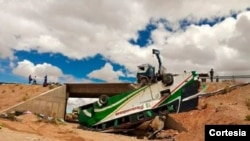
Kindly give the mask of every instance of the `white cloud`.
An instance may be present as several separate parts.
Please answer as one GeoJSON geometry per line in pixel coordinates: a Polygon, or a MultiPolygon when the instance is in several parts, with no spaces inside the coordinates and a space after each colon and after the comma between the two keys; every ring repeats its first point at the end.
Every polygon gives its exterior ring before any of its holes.
{"type": "Polygon", "coordinates": [[[101,69],[92,71],[92,72],[87,75],[89,78],[94,79],[99,79],[109,82],[119,82],[119,77],[121,77],[125,75],[121,72],[123,71],[114,71],[113,67],[110,63],[106,63],[101,69]]]}
{"type": "Polygon", "coordinates": [[[83,105],[84,104],[88,104],[93,102],[97,100],[99,98],[69,98],[68,101],[68,105],[79,106],[83,105]]]}
{"type": "Polygon", "coordinates": [[[77,78],[72,75],[68,75],[64,74],[61,78],[60,76],[60,82],[65,83],[94,83],[94,81],[90,80],[91,79],[81,78],[77,78]]]}
{"type": "Polygon", "coordinates": [[[162,54],[166,60],[165,64],[167,65],[168,70],[175,72],[183,72],[184,69],[191,70],[197,70],[203,72],[208,72],[210,68],[214,68],[219,73],[224,74],[231,71],[235,73],[246,72],[246,71],[250,73],[250,66],[246,65],[248,63],[250,50],[248,46],[250,42],[250,35],[248,31],[250,30],[250,12],[243,12],[237,16],[237,20],[230,17],[224,20],[224,21],[213,26],[205,25],[200,26],[194,25],[189,26],[185,31],[176,32],[174,33],[164,32],[165,29],[161,28],[161,26],[153,32],[153,36],[152,37],[155,42],[154,46],[161,46],[162,50],[162,54]]]}
{"type": "Polygon", "coordinates": [[[69,98],[67,102],[67,112],[70,113],[72,112],[73,108],[76,108],[80,106],[88,104],[94,102],[98,100],[97,98],[69,98]]]}
{"type": "Polygon", "coordinates": [[[47,63],[39,64],[36,65],[31,62],[28,60],[24,60],[20,62],[19,61],[17,65],[13,70],[13,74],[19,75],[20,76],[27,77],[27,80],[29,75],[36,76],[36,79],[38,83],[42,83],[45,75],[49,76],[48,77],[48,82],[58,82],[60,76],[61,78],[63,75],[62,71],[57,67],[47,63]]]}
{"type": "MultiPolygon", "coordinates": [[[[154,19],[162,18],[168,20],[172,26],[176,26],[180,20],[185,18],[196,21],[202,18],[206,18],[210,19],[216,16],[225,16],[230,14],[230,11],[238,11],[243,10],[249,5],[250,0],[243,0],[239,1],[231,0],[211,0],[207,1],[201,0],[182,0],[178,1],[174,0],[159,0],[155,1],[149,0],[128,0],[124,1],[108,0],[103,1],[95,0],[87,1],[76,0],[70,1],[62,0],[58,1],[54,0],[42,0],[10,1],[6,0],[1,2],[0,9],[0,19],[1,23],[0,32],[0,58],[8,58],[15,59],[12,49],[29,51],[34,49],[40,52],[49,52],[60,53],[71,58],[80,59],[90,57],[100,53],[109,60],[124,66],[131,72],[135,72],[137,68],[136,66],[143,63],[151,63],[157,66],[157,60],[152,56],[151,49],[156,48],[161,49],[163,62],[169,71],[179,72],[185,69],[197,69],[201,71],[206,71],[213,67],[219,71],[227,71],[231,69],[250,69],[247,67],[241,67],[248,59],[249,48],[247,48],[249,36],[249,12],[242,13],[237,19],[228,18],[224,21],[212,27],[206,25],[200,26],[189,26],[185,32],[181,31],[174,33],[165,32],[161,26],[153,32],[153,38],[154,44],[146,48],[141,48],[127,43],[130,38],[137,39],[137,31],[145,27],[151,18],[154,19]],[[228,52],[235,56],[233,58],[224,54],[228,52]],[[238,66],[232,65],[228,66],[229,62],[238,66]]],[[[112,74],[111,77],[104,78],[103,73],[95,71],[88,75],[94,78],[100,78],[104,80],[111,81],[118,80],[118,76],[122,76],[122,72],[114,72],[108,64],[105,68],[112,74]]],[[[34,69],[41,66],[25,62],[34,69]]],[[[42,64],[43,67],[49,64],[42,64]]],[[[25,70],[28,68],[21,68],[25,70]]]]}
{"type": "MultiPolygon", "coordinates": [[[[150,18],[164,18],[170,20],[170,22],[176,22],[180,19],[192,16],[198,19],[205,17],[213,17],[217,15],[228,15],[230,10],[240,10],[247,7],[246,6],[250,0],[242,0],[241,2],[227,1],[228,2],[212,0],[205,2],[206,6],[204,8],[204,1],[200,0],[189,1],[185,0],[181,1],[171,0],[170,1],[160,0],[152,2],[151,0],[141,1],[128,0],[126,1],[119,1],[109,0],[100,2],[95,0],[89,1],[83,1],[77,0],[73,1],[50,1],[29,0],[25,1],[15,1],[15,4],[10,1],[3,1],[0,12],[1,26],[1,36],[3,40],[1,49],[7,53],[2,54],[1,57],[12,56],[10,48],[14,48],[18,50],[25,50],[36,49],[40,52],[58,52],[70,57],[78,59],[95,55],[97,53],[102,53],[106,56],[109,56],[109,49],[115,50],[119,50],[121,47],[117,45],[123,44],[130,38],[136,37],[136,31],[143,28],[150,18]],[[13,35],[19,35],[20,39],[14,40],[13,35]]],[[[124,52],[124,54],[130,54],[130,52],[124,52]]],[[[124,48],[130,47],[125,45],[124,48]]]]}
{"type": "Polygon", "coordinates": [[[179,1],[173,0],[167,0],[169,1],[161,0],[154,1],[150,0],[146,0],[143,4],[148,13],[150,13],[152,17],[163,18],[161,17],[171,20],[169,21],[173,21],[187,17],[193,19],[207,18],[209,19],[215,16],[221,16],[228,15],[230,10],[234,11],[238,11],[246,8],[249,4],[249,0],[233,1],[235,0],[219,0],[221,1],[215,0],[204,1],[202,0],[191,0],[193,1],[187,0],[177,0],[179,1]]]}

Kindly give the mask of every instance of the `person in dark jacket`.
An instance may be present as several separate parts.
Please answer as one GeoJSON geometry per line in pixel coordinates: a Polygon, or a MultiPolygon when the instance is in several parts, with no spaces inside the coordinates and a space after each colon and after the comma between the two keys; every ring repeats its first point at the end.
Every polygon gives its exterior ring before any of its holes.
{"type": "Polygon", "coordinates": [[[214,72],[213,68],[211,68],[210,72],[210,76],[211,82],[213,82],[214,72]]]}
{"type": "Polygon", "coordinates": [[[31,84],[32,80],[32,76],[30,74],[28,80],[29,78],[29,84],[31,84]]]}
{"type": "Polygon", "coordinates": [[[46,87],[48,85],[47,82],[47,75],[45,75],[44,80],[43,86],[46,87]]]}

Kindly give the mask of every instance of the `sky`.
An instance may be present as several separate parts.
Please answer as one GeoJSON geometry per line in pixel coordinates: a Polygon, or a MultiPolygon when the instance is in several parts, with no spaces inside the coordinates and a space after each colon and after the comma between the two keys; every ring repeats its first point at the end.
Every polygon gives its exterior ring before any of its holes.
{"type": "Polygon", "coordinates": [[[201,0],[130,0],[122,1],[110,0],[5,0],[0,0],[0,19],[1,23],[0,30],[0,82],[28,83],[28,75],[36,76],[37,83],[43,83],[44,75],[48,75],[48,82],[73,83],[83,83],[136,82],[135,76],[138,65],[148,63],[158,67],[158,63],[156,57],[152,55],[152,48],[160,49],[163,66],[171,73],[181,73],[185,70],[190,71],[195,70],[200,73],[207,73],[213,67],[216,75],[225,75],[250,74],[250,65],[247,65],[250,58],[250,39],[250,0],[211,0],[207,1],[201,0]]]}

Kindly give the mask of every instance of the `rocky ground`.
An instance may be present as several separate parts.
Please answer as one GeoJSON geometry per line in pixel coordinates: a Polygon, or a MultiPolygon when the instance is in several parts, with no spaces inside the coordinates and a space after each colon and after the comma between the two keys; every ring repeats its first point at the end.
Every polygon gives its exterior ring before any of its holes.
{"type": "MultiPolygon", "coordinates": [[[[166,128],[167,129],[158,135],[164,139],[156,139],[158,140],[167,140],[166,137],[170,135],[177,141],[204,141],[204,124],[250,124],[250,119],[246,118],[250,115],[250,85],[241,87],[224,94],[217,95],[209,97],[204,97],[199,99],[199,105],[196,110],[183,113],[169,115],[171,119],[175,121],[184,130],[180,131],[166,128]]],[[[125,141],[134,141],[147,140],[145,139],[138,139],[134,137],[122,135],[104,133],[100,133],[78,129],[78,124],[63,122],[49,122],[38,120],[37,116],[30,113],[19,116],[17,121],[13,121],[6,119],[0,118],[0,141],[76,141],[110,141],[114,140],[125,141]]],[[[0,85],[0,111],[34,96],[38,95],[41,93],[50,89],[49,87],[43,87],[39,85],[9,84],[0,85]]],[[[220,82],[218,83],[207,83],[207,93],[230,85],[230,83],[224,83],[220,82]]]]}

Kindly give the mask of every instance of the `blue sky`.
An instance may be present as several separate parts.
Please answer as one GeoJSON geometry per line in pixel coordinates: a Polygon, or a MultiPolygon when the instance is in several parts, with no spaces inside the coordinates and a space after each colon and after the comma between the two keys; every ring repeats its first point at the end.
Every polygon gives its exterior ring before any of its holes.
{"type": "Polygon", "coordinates": [[[60,2],[56,0],[41,2],[37,0],[15,1],[1,1],[0,18],[2,22],[0,29],[1,38],[0,41],[0,82],[9,82],[28,83],[28,75],[36,76],[38,83],[42,83],[44,75],[48,75],[48,81],[66,83],[70,82],[81,83],[122,82],[135,82],[135,76],[138,64],[149,63],[158,66],[156,58],[151,53],[152,49],[156,48],[160,50],[163,64],[169,72],[178,73],[182,73],[184,69],[188,71],[195,70],[199,72],[207,72],[213,67],[218,75],[233,74],[250,74],[250,68],[248,64],[250,49],[248,46],[250,42],[249,37],[250,23],[249,0],[242,0],[241,2],[227,1],[227,4],[213,0],[206,2],[207,7],[201,8],[204,4],[201,0],[195,0],[191,2],[184,0],[179,2],[173,1],[157,1],[153,3],[150,1],[132,1],[118,2],[114,0],[108,1],[101,1],[102,5],[98,4],[100,1],[78,1],[80,0],[69,1],[65,0],[60,2]]]}

